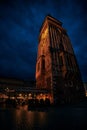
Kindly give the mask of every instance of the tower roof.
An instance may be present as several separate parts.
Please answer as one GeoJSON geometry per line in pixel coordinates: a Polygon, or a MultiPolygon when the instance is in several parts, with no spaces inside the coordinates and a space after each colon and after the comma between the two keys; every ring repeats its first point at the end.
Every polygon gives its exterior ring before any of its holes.
{"type": "Polygon", "coordinates": [[[62,26],[62,22],[60,21],[48,14],[46,17],[46,19],[50,20],[57,23],[61,26],[62,26]]]}
{"type": "Polygon", "coordinates": [[[48,14],[44,19],[44,20],[41,26],[40,30],[40,32],[46,20],[47,21],[51,21],[56,23],[60,25],[61,26],[62,26],[62,22],[60,21],[48,14]]]}

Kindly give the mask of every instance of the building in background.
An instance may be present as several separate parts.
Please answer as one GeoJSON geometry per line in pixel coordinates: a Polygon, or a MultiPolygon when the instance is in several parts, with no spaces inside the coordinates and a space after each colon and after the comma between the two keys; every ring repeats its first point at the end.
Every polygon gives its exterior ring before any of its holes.
{"type": "Polygon", "coordinates": [[[36,81],[32,80],[31,81],[25,80],[21,80],[13,78],[1,77],[0,78],[0,99],[9,98],[13,99],[13,98],[17,99],[15,98],[22,99],[35,99],[35,98],[40,100],[41,99],[43,98],[44,99],[48,97],[49,99],[49,91],[47,90],[41,89],[37,89],[36,86],[36,81]]]}
{"type": "Polygon", "coordinates": [[[12,92],[15,94],[16,93],[27,93],[32,89],[33,90],[34,89],[36,85],[35,81],[32,80],[32,81],[21,80],[13,78],[9,78],[3,77],[1,78],[0,76],[0,91],[1,93],[5,93],[5,91],[12,92]]]}
{"type": "Polygon", "coordinates": [[[41,27],[39,37],[38,50],[37,54],[36,71],[36,88],[39,89],[45,89],[49,90],[49,95],[51,102],[55,103],[58,102],[74,102],[81,99],[85,96],[85,92],[80,72],[75,55],[69,38],[66,31],[62,26],[62,23],[49,15],[45,18],[45,19],[41,27]]]}
{"type": "Polygon", "coordinates": [[[87,98],[87,82],[82,83],[84,84],[85,92],[87,98]]]}

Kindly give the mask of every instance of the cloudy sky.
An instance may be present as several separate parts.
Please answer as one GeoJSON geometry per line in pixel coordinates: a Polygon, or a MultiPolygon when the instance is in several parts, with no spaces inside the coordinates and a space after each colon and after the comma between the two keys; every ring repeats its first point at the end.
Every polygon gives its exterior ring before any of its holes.
{"type": "Polygon", "coordinates": [[[42,23],[46,15],[49,14],[51,15],[62,22],[63,22],[63,27],[66,29],[71,41],[72,45],[74,49],[75,53],[81,72],[83,81],[87,81],[87,15],[86,4],[86,0],[36,0],[1,0],[0,5],[0,76],[10,77],[22,79],[26,79],[26,80],[35,78],[35,68],[37,51],[38,39],[39,31],[42,23]]]}

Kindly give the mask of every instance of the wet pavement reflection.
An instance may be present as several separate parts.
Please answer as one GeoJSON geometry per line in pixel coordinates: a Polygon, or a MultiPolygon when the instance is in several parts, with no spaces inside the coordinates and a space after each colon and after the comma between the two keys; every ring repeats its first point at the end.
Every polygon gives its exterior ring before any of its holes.
{"type": "Polygon", "coordinates": [[[23,106],[19,106],[16,108],[0,108],[0,130],[63,130],[61,129],[68,130],[87,130],[87,107],[85,106],[81,107],[81,106],[74,107],[76,106],[69,106],[55,107],[43,108],[35,110],[28,110],[28,109],[27,105],[23,106]]]}

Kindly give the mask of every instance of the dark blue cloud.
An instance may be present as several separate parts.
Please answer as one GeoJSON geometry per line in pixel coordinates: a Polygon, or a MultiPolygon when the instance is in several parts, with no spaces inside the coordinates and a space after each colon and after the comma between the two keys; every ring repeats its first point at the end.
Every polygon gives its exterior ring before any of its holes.
{"type": "Polygon", "coordinates": [[[39,1],[33,0],[7,0],[1,0],[0,3],[0,66],[1,72],[0,70],[0,75],[11,77],[15,77],[25,79],[31,79],[35,77],[35,68],[37,51],[38,39],[39,32],[40,28],[45,16],[48,14],[50,14],[57,19],[58,19],[63,22],[63,27],[66,29],[69,36],[77,58],[82,75],[83,80],[87,82],[87,75],[86,77],[87,71],[87,54],[86,50],[87,46],[87,15],[86,17],[87,11],[86,6],[86,2],[85,0],[81,1],[77,0],[48,0],[37,0],[39,1]]]}

